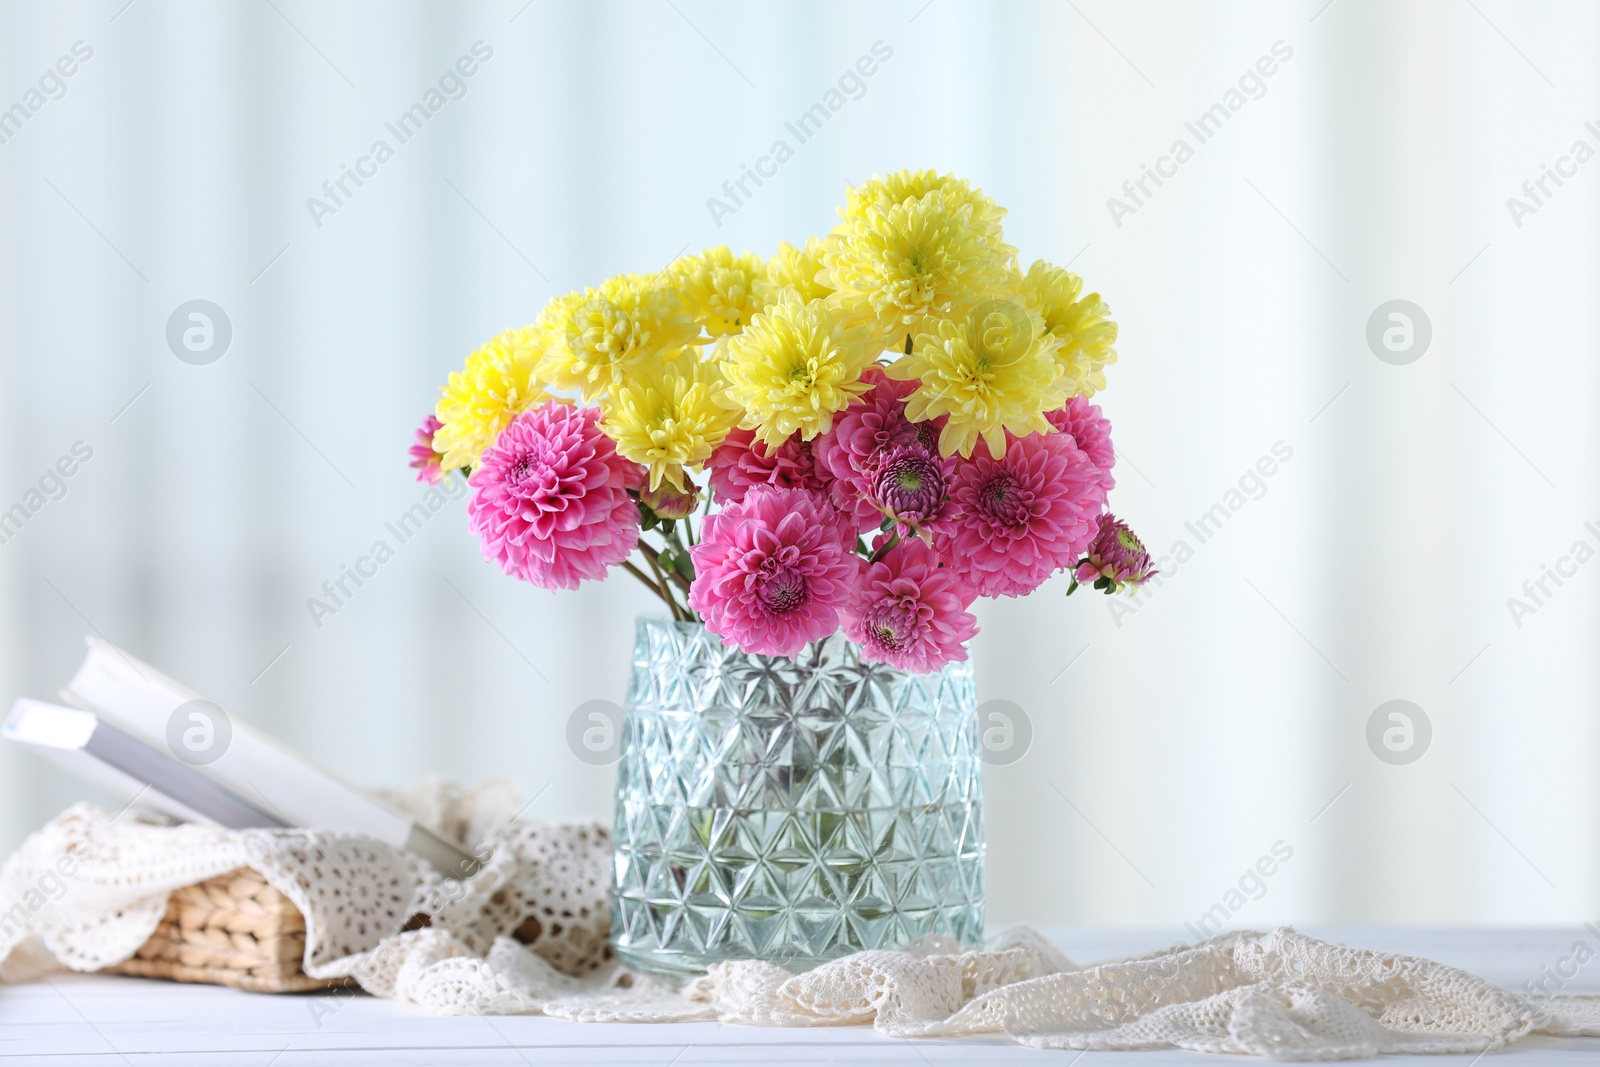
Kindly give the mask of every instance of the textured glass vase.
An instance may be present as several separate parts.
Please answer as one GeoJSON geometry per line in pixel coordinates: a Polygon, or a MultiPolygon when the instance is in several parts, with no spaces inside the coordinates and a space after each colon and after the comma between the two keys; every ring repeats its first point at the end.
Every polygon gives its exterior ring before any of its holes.
{"type": "Polygon", "coordinates": [[[637,969],[687,976],[723,960],[762,959],[798,969],[860,950],[898,946],[923,935],[941,934],[969,944],[980,940],[983,924],[982,802],[974,685],[969,663],[950,664],[938,675],[913,675],[859,658],[859,649],[840,635],[808,646],[796,659],[743,654],[697,624],[639,620],[617,780],[611,938],[619,959],[637,969]]]}

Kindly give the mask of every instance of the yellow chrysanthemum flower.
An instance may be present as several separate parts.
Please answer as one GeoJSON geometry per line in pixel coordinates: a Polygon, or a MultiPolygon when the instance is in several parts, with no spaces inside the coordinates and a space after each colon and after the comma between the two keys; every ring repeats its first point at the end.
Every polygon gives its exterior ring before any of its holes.
{"type": "Polygon", "coordinates": [[[921,197],[899,203],[856,201],[854,210],[841,210],[844,221],[825,240],[822,254],[824,269],[819,280],[838,291],[832,299],[855,313],[871,318],[891,346],[899,348],[906,337],[933,330],[940,319],[960,319],[973,304],[987,297],[1008,297],[1016,252],[982,222],[974,220],[974,204],[949,199],[936,188],[921,197]]]}
{"type": "Polygon", "coordinates": [[[966,180],[947,174],[942,176],[932,169],[917,171],[903,170],[884,176],[875,175],[860,185],[849,188],[843,214],[846,218],[860,215],[868,204],[887,206],[904,203],[907,199],[920,199],[930,192],[938,190],[953,208],[972,207],[971,224],[997,240],[1001,239],[1001,221],[1008,212],[966,180]]]}
{"type": "Polygon", "coordinates": [[[433,450],[442,454],[441,468],[446,471],[479,464],[479,457],[509,422],[524,410],[550,399],[533,373],[537,328],[522,328],[505,332],[468,355],[463,371],[451,373],[434,411],[442,426],[433,434],[433,450]]]}
{"type": "Polygon", "coordinates": [[[798,430],[806,441],[831,430],[833,415],[871,387],[860,378],[877,354],[869,324],[827,301],[804,302],[794,291],[784,291],[776,303],[757,315],[745,331],[721,342],[722,370],[728,385],[723,402],[744,411],[741,428],[755,430],[756,436],[773,449],[798,430]]]}
{"type": "Polygon", "coordinates": [[[674,262],[666,269],[692,315],[712,338],[739,333],[763,306],[756,287],[765,277],[761,258],[751,253],[736,256],[724,245],[693,255],[685,255],[674,262]]]}
{"type": "Polygon", "coordinates": [[[1019,293],[1031,311],[1041,316],[1048,331],[1063,342],[1057,356],[1070,380],[1069,395],[1090,396],[1107,386],[1103,368],[1116,362],[1117,354],[1113,345],[1118,335],[1118,325],[1109,318],[1109,308],[1096,292],[1081,296],[1084,281],[1078,275],[1039,260],[1031,266],[1022,281],[1019,293]]]}
{"type": "Polygon", "coordinates": [[[693,487],[684,480],[684,467],[701,467],[739,418],[739,413],[717,402],[723,383],[715,365],[701,360],[697,352],[689,350],[673,359],[665,360],[629,375],[601,401],[603,431],[613,440],[622,456],[649,467],[649,487],[653,492],[665,481],[681,493],[693,487]]]}
{"type": "Polygon", "coordinates": [[[541,380],[556,388],[579,390],[586,401],[594,401],[647,361],[660,358],[692,341],[700,331],[674,284],[663,275],[618,274],[600,286],[553,299],[535,326],[549,337],[537,369],[541,380]]]}
{"type": "Polygon", "coordinates": [[[1005,430],[1018,435],[1053,432],[1043,413],[1063,406],[1068,395],[1056,354],[1061,341],[1043,331],[1041,322],[1012,301],[989,301],[960,322],[939,320],[934,331],[917,336],[912,353],[890,364],[886,371],[890,378],[921,383],[906,401],[906,416],[916,423],[948,415],[939,439],[940,452],[970,457],[980,435],[994,457],[1003,456],[1006,450],[1005,430]]]}
{"type": "Polygon", "coordinates": [[[775,303],[784,289],[792,289],[805,301],[825,298],[833,292],[830,287],[817,281],[817,275],[822,268],[821,256],[822,244],[820,239],[814,236],[807,239],[803,248],[797,248],[785,242],[780,242],[777,252],[766,262],[765,279],[757,282],[757,291],[763,307],[775,303]]]}

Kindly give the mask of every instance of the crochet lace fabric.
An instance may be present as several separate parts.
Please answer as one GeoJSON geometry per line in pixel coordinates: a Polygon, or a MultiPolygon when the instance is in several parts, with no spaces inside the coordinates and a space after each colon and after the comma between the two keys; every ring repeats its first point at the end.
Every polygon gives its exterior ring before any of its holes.
{"type": "Polygon", "coordinates": [[[924,1038],[997,1033],[1038,1048],[1108,1050],[1170,1047],[1292,1061],[1365,1058],[1387,1053],[1472,1053],[1499,1048],[1529,1033],[1600,1037],[1600,997],[1527,998],[1435,961],[1331,945],[1284,928],[1268,934],[1241,932],[1135,959],[1080,968],[1032,930],[1009,931],[974,951],[933,939],[896,951],[866,951],[796,975],[769,963],[723,963],[679,990],[617,968],[606,947],[610,836],[600,825],[519,822],[506,786],[464,792],[435,782],[394,800],[419,820],[467,845],[485,859],[480,871],[466,882],[444,878],[408,854],[367,839],[319,831],[228,831],[195,825],[165,826],[79,804],[33,835],[0,869],[0,978],[25,981],[49,966],[91,971],[127,959],[154,933],[172,891],[245,866],[258,871],[304,913],[308,925],[304,971],[316,978],[353,977],[366,991],[442,1014],[540,1013],[580,1022],[710,1021],[765,1026],[870,1025],[887,1036],[924,1038]]]}

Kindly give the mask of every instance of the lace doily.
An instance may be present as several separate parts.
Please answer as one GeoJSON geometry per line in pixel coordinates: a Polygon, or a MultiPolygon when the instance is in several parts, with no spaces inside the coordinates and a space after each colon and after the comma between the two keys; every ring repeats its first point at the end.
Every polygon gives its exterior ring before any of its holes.
{"type": "Polygon", "coordinates": [[[766,962],[723,963],[679,990],[617,968],[606,947],[610,835],[596,823],[553,824],[518,821],[513,790],[499,785],[466,792],[435,782],[393,799],[419,820],[476,850],[485,863],[469,881],[446,879],[403,852],[367,839],[319,831],[228,831],[194,825],[162,826],[78,804],[30,837],[0,872],[0,979],[26,981],[50,966],[92,971],[129,958],[155,931],[172,891],[245,866],[258,871],[306,915],[305,972],[315,978],[353,977],[367,992],[442,1014],[540,1013],[577,1022],[650,1022],[705,1020],[768,1026],[870,1025],[883,1035],[920,1038],[999,1033],[1038,1048],[1110,1050],[1170,1047],[1296,1061],[1364,1058],[1387,1053],[1478,1053],[1533,1033],[1600,1037],[1600,997],[1528,998],[1434,961],[1332,945],[1283,928],[1268,934],[1241,932],[1143,957],[1082,968],[1032,930],[1010,930],[975,951],[932,939],[898,951],[862,952],[798,975],[766,962]]]}

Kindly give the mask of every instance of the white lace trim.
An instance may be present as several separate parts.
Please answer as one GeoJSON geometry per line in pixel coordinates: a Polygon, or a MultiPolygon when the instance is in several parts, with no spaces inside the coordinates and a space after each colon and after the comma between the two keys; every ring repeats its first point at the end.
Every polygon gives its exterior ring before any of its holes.
{"type": "Polygon", "coordinates": [[[1364,1058],[1386,1053],[1471,1053],[1502,1047],[1528,1033],[1600,1037],[1600,997],[1526,998],[1457,969],[1422,959],[1331,945],[1283,928],[1268,934],[1242,932],[1132,960],[1080,968],[1032,930],[1009,931],[973,951],[933,939],[898,951],[864,952],[797,975],[769,963],[723,963],[679,990],[616,968],[605,948],[610,837],[600,825],[515,822],[515,793],[499,784],[468,792],[432,783],[395,799],[422,821],[479,851],[487,860],[472,880],[448,880],[396,849],[364,839],[317,831],[226,831],[198,826],[161,826],[79,804],[29,838],[0,871],[0,979],[26,980],[53,966],[92,971],[126,959],[154,932],[172,891],[243,866],[256,869],[307,916],[306,973],[318,978],[353,977],[366,991],[442,1014],[541,1013],[580,1022],[710,1021],[769,1026],[871,1025],[883,1035],[922,1038],[997,1032],[1038,1048],[1106,1050],[1167,1047],[1294,1061],[1364,1058]]]}

